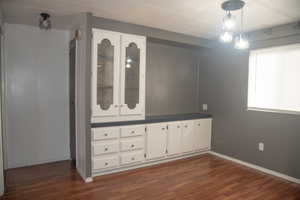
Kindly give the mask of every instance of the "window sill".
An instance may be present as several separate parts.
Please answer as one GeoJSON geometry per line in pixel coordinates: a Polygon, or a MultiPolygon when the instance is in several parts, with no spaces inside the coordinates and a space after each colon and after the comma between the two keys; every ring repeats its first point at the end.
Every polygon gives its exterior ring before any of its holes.
{"type": "Polygon", "coordinates": [[[256,111],[265,112],[274,113],[283,114],[296,115],[300,115],[300,111],[296,111],[282,110],[273,109],[259,108],[253,107],[249,107],[248,106],[247,111],[256,111]]]}

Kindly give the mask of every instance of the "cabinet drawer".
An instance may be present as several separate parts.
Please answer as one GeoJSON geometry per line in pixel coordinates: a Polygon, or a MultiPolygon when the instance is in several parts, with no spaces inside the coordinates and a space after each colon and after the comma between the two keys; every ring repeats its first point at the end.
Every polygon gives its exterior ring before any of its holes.
{"type": "Polygon", "coordinates": [[[117,155],[113,156],[102,158],[93,159],[93,170],[109,168],[116,167],[119,165],[119,159],[117,155]]]}
{"type": "Polygon", "coordinates": [[[119,128],[94,128],[93,131],[93,135],[92,139],[94,140],[98,140],[111,139],[118,138],[119,134],[119,128]]]}
{"type": "Polygon", "coordinates": [[[135,152],[125,153],[121,154],[121,165],[124,165],[132,163],[140,162],[144,160],[144,154],[141,150],[140,152],[135,152]]]}
{"type": "Polygon", "coordinates": [[[142,136],[141,138],[135,139],[133,139],[121,140],[121,151],[125,151],[139,149],[143,149],[144,147],[144,139],[142,136]]]}
{"type": "Polygon", "coordinates": [[[139,126],[133,126],[121,127],[121,137],[128,137],[135,136],[144,135],[145,131],[145,125],[141,125],[139,126]]]}
{"type": "Polygon", "coordinates": [[[103,143],[105,142],[97,143],[93,144],[93,155],[99,155],[109,153],[114,153],[119,151],[119,145],[118,141],[114,141],[116,142],[109,142],[103,143]]]}

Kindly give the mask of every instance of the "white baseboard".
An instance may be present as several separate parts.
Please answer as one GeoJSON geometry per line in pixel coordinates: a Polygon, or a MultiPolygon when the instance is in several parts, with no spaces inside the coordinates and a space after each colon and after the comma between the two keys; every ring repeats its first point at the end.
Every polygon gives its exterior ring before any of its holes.
{"type": "Polygon", "coordinates": [[[278,172],[265,168],[261,167],[257,165],[242,161],[238,159],[222,154],[212,151],[208,152],[211,154],[227,160],[233,161],[234,162],[254,169],[272,175],[295,183],[300,184],[300,179],[295,178],[278,172]]]}
{"type": "Polygon", "coordinates": [[[191,153],[175,155],[171,157],[165,157],[160,159],[152,160],[145,160],[144,163],[139,163],[135,165],[126,167],[121,167],[114,169],[110,169],[103,171],[95,171],[92,173],[93,177],[99,176],[102,175],[110,174],[118,172],[126,171],[135,169],[140,168],[166,163],[172,161],[178,160],[195,156],[207,153],[210,151],[208,150],[201,150],[203,151],[198,151],[191,153]]]}

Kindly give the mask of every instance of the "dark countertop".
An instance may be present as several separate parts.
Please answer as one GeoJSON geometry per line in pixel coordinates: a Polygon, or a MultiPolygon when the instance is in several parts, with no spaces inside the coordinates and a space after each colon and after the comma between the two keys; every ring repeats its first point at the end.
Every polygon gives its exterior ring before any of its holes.
{"type": "Polygon", "coordinates": [[[92,128],[101,127],[117,126],[130,125],[144,124],[151,123],[155,123],[166,122],[175,121],[188,120],[206,118],[210,118],[213,116],[212,115],[205,113],[193,113],[189,114],[182,114],[172,115],[152,116],[146,116],[145,120],[125,121],[114,122],[96,123],[92,123],[91,126],[92,128]]]}

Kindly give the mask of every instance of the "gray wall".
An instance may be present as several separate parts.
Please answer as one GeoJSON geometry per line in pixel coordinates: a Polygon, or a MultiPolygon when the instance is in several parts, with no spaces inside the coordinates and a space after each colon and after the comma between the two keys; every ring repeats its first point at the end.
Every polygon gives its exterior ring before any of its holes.
{"type": "Polygon", "coordinates": [[[141,35],[153,38],[170,41],[183,43],[191,45],[196,45],[205,47],[209,47],[213,45],[214,45],[215,42],[207,39],[192,36],[173,32],[159,29],[150,27],[122,22],[114,20],[97,17],[92,17],[92,26],[96,28],[126,33],[133,34],[141,35]]]}
{"type": "MultiPolygon", "coordinates": [[[[256,111],[247,111],[247,95],[248,73],[248,52],[236,51],[231,48],[220,48],[217,50],[206,50],[201,53],[199,57],[201,65],[199,70],[200,74],[199,85],[200,105],[204,103],[208,104],[209,111],[213,116],[213,142],[212,147],[214,151],[251,163],[292,176],[296,178],[300,178],[300,158],[299,154],[300,140],[300,115],[294,115],[262,112],[256,111]],[[258,142],[265,142],[265,148],[264,152],[258,152],[258,142]]],[[[252,44],[256,48],[300,42],[300,35],[297,36],[285,37],[278,39],[268,40],[252,44]]]]}
{"type": "Polygon", "coordinates": [[[147,41],[146,86],[146,115],[163,115],[172,114],[193,113],[197,111],[198,107],[197,92],[198,92],[197,75],[197,51],[193,48],[181,45],[166,44],[166,43],[147,41]]]}
{"type": "Polygon", "coordinates": [[[7,24],[5,27],[5,53],[6,63],[5,67],[6,87],[6,131],[5,146],[7,157],[7,168],[11,168],[48,162],[69,159],[69,134],[68,69],[68,55],[69,31],[56,30],[44,31],[36,27],[24,25],[7,24]]]}

